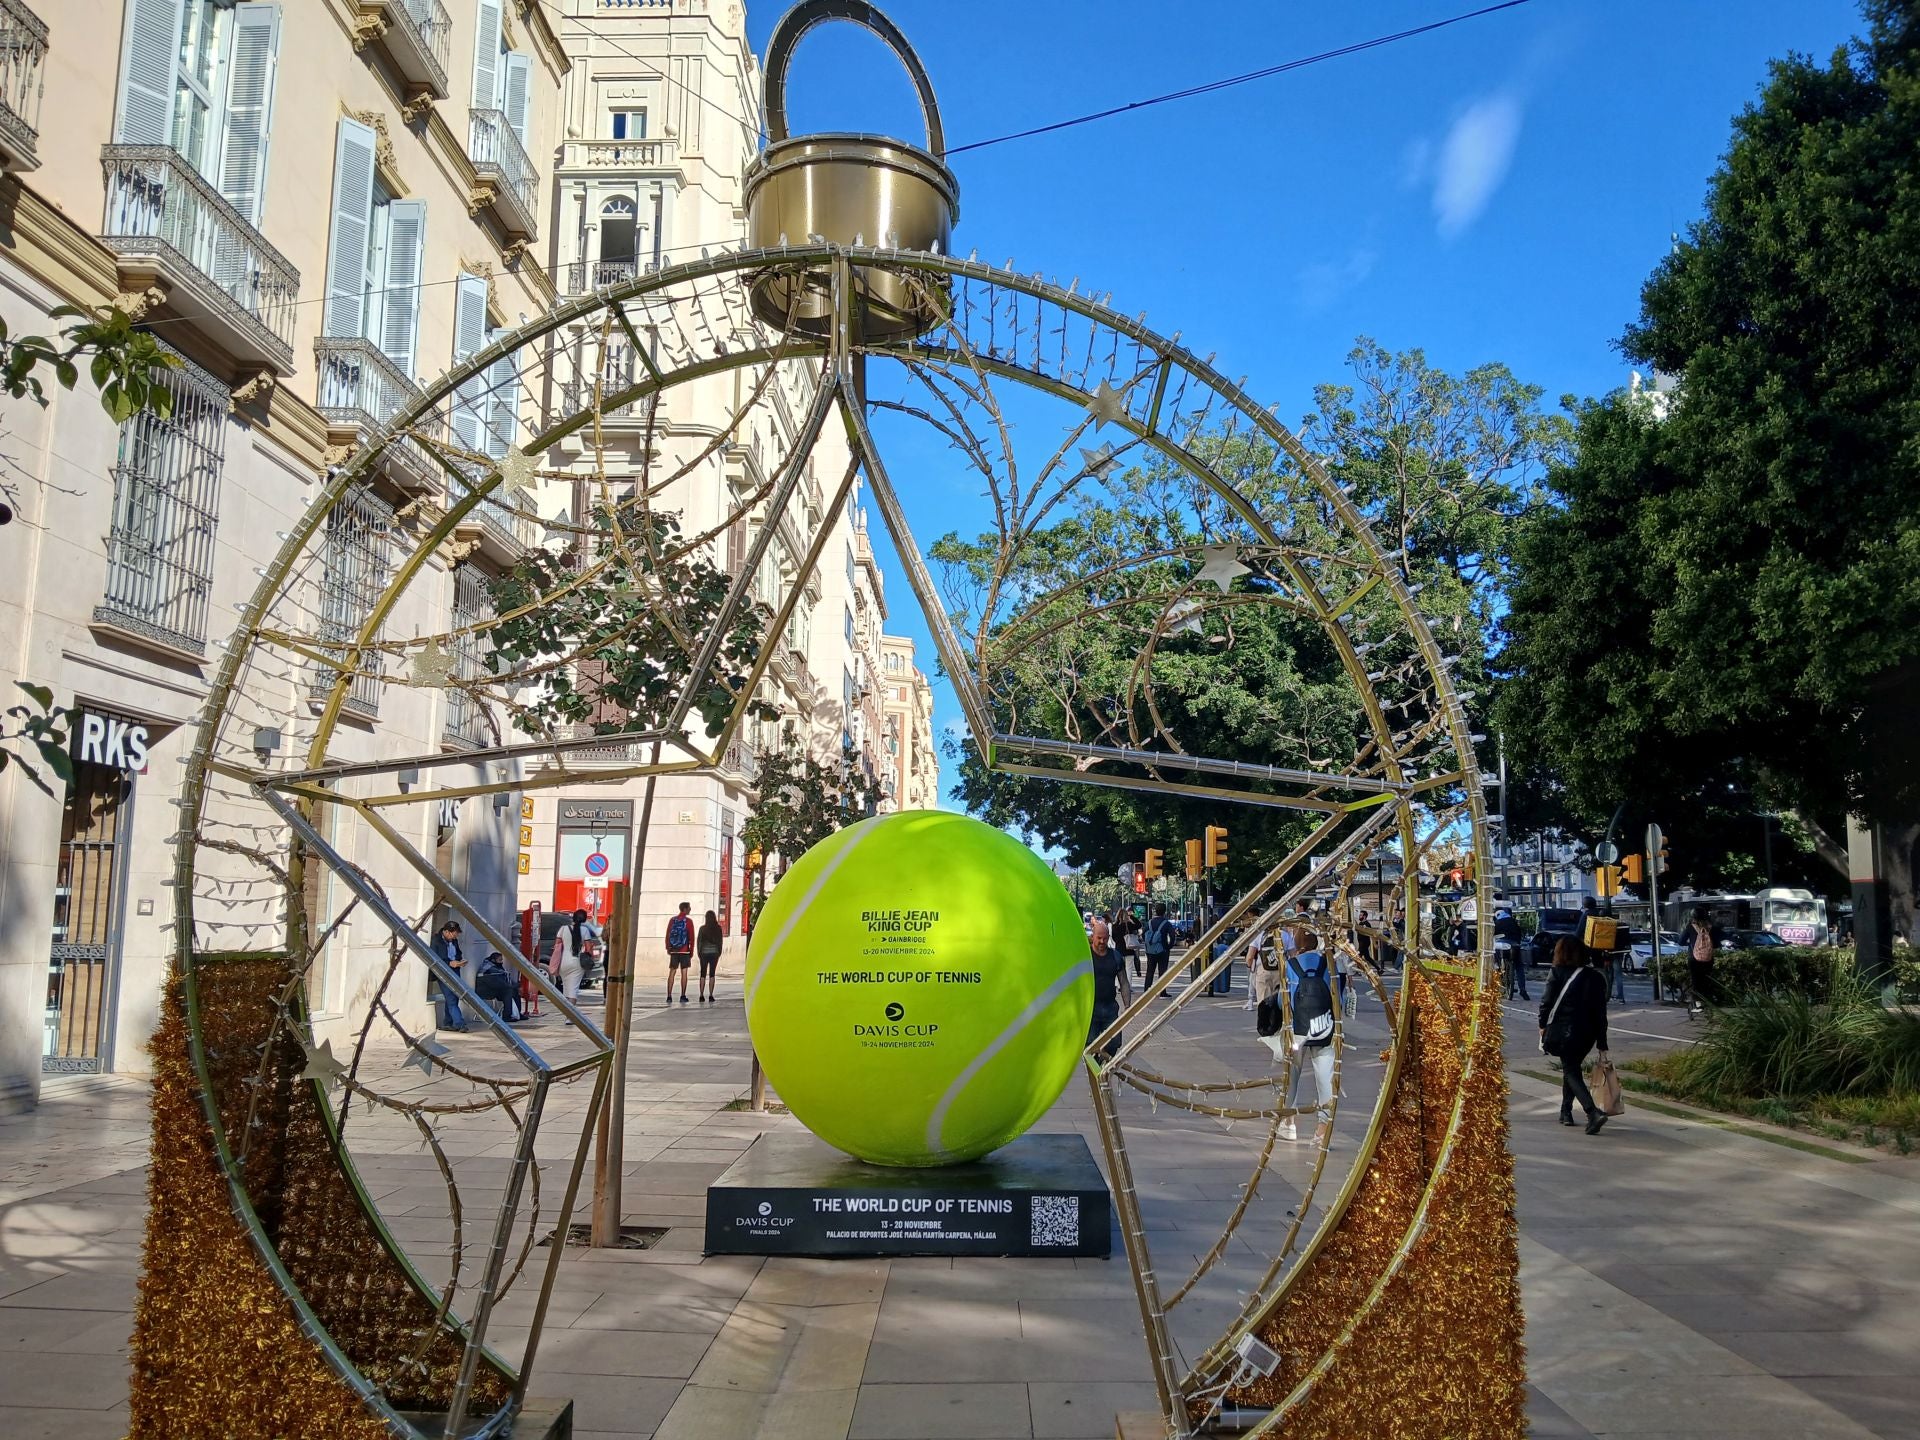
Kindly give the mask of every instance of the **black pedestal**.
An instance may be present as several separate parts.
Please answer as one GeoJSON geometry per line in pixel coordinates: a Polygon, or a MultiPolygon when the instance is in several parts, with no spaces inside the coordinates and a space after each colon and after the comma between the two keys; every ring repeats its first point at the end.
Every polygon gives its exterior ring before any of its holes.
{"type": "Polygon", "coordinates": [[[837,1256],[949,1255],[1059,1257],[1105,1257],[1110,1254],[1111,1196],[1081,1135],[1030,1134],[973,1163],[929,1169],[880,1168],[851,1159],[812,1136],[763,1136],[707,1191],[706,1254],[837,1256]]]}

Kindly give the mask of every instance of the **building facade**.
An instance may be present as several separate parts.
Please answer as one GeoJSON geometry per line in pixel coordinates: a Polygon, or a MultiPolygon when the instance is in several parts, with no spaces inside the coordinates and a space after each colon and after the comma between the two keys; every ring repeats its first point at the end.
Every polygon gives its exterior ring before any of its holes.
{"type": "MultiPolygon", "coordinates": [[[[50,308],[119,306],[180,356],[172,415],[110,420],[84,374],[75,391],[5,408],[6,491],[14,519],[0,531],[0,687],[28,679],[76,710],[76,781],[47,796],[13,768],[0,781],[0,1084],[33,1093],[43,1070],[143,1070],[172,947],[169,881],[182,762],[219,648],[279,542],[334,464],[490,333],[549,307],[557,291],[539,263],[553,180],[532,157],[554,153],[568,59],[539,5],[499,0],[0,0],[11,70],[0,103],[0,309],[12,334],[51,332],[50,308]]],[[[396,511],[444,503],[445,473],[400,445],[330,523],[310,602],[316,630],[344,624],[390,574],[396,511]]],[[[472,746],[487,733],[487,718],[454,692],[356,685],[330,756],[376,760],[472,746]]],[[[408,590],[391,622],[399,633],[433,633],[486,606],[485,578],[530,538],[523,516],[492,506],[408,590]]],[[[489,905],[514,905],[514,815],[486,805],[436,805],[426,793],[405,824],[489,905]]],[[[312,974],[312,1004],[322,1028],[359,1007],[387,956],[385,931],[364,917],[336,933],[312,974]]],[[[251,721],[263,764],[291,764],[312,745],[322,685],[290,673],[274,706],[251,721]]],[[[199,944],[263,949],[286,924],[282,896],[240,893],[199,944]]],[[[512,386],[454,421],[473,449],[501,454],[520,432],[512,386]]],[[[383,875],[403,911],[433,904],[420,882],[375,856],[352,856],[383,875]]],[[[426,975],[415,968],[392,993],[409,1024],[429,1017],[426,975]]]]}
{"type": "MultiPolygon", "coordinates": [[[[855,483],[836,513],[832,500],[849,467],[838,424],[828,426],[801,470],[799,501],[775,522],[762,499],[802,430],[818,376],[791,363],[756,393],[756,373],[743,370],[680,383],[647,404],[614,408],[561,444],[556,458],[578,469],[572,513],[589,512],[603,476],[649,485],[660,508],[677,514],[682,535],[711,535],[712,563],[736,574],[763,525],[776,526],[752,596],[771,613],[799,589],[759,695],[781,718],[750,721],[725,750],[719,775],[660,778],[636,900],[643,970],[659,959],[665,926],[681,902],[719,914],[735,946],[747,928],[747,852],[738,838],[752,812],[757,756],[790,743],[830,760],[848,747],[865,774],[879,783],[887,770],[883,658],[886,592],[855,483]],[[818,545],[819,563],[803,576],[803,558],[818,545]]],[[[746,168],[757,151],[761,71],[746,38],[744,7],[701,0],[632,4],[563,0],[555,24],[569,58],[556,163],[552,270],[563,293],[578,296],[743,240],[746,168]]],[[[613,883],[582,874],[582,824],[610,804],[613,816],[640,814],[645,782],[625,781],[535,794],[522,902],[604,913],[613,883]]],[[[548,370],[568,411],[632,382],[638,361],[633,341],[597,318],[556,337],[548,370]]],[[[747,332],[722,308],[698,317],[699,328],[718,348],[733,345],[747,332]]],[[[609,766],[633,757],[612,747],[600,759],[609,766]]],[[[636,338],[655,346],[657,331],[636,338]]]]}
{"type": "Polygon", "coordinates": [[[930,809],[938,806],[940,765],[933,730],[933,697],[930,682],[915,662],[915,643],[909,638],[889,636],[883,638],[882,681],[884,696],[884,756],[886,764],[883,792],[896,809],[930,809]]]}

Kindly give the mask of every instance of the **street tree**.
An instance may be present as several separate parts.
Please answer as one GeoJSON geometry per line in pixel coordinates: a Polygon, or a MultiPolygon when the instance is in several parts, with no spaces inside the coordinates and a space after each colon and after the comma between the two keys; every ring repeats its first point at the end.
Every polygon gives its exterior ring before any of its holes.
{"type": "MultiPolygon", "coordinates": [[[[1192,561],[1172,557],[1137,566],[1124,561],[1207,544],[1233,532],[1223,506],[1186,472],[1158,458],[1080,493],[1068,516],[1025,538],[1015,592],[1056,596],[1055,609],[1099,613],[1100,622],[1065,626],[1048,643],[1010,658],[990,699],[1002,724],[1019,719],[1028,733],[1119,739],[1164,728],[1191,751],[1286,767],[1340,768],[1366,740],[1357,693],[1316,620],[1256,599],[1272,587],[1256,575],[1238,583],[1252,604],[1209,612],[1197,632],[1159,637],[1152,668],[1154,710],[1149,716],[1135,686],[1157,607],[1127,598],[1191,577],[1192,561]]],[[[1348,357],[1350,381],[1320,386],[1300,433],[1363,514],[1457,663],[1456,675],[1477,707],[1514,529],[1543,500],[1545,476],[1571,445],[1570,422],[1542,407],[1542,392],[1495,364],[1454,375],[1435,368],[1419,350],[1396,353],[1362,337],[1348,357]]],[[[1243,885],[1277,861],[1308,828],[1291,812],[1025,778],[988,770],[971,739],[948,742],[959,763],[958,796],[983,819],[1033,835],[1092,871],[1105,871],[1155,845],[1177,861],[1181,842],[1212,822],[1234,830],[1227,884],[1243,885]]],[[[1284,453],[1258,437],[1214,435],[1195,447],[1203,460],[1269,514],[1287,514],[1293,541],[1310,546],[1332,534],[1332,519],[1284,453]]],[[[1001,554],[1001,537],[948,535],[934,546],[950,602],[972,614],[1001,554]]],[[[1364,602],[1386,620],[1384,596],[1364,602]]]]}
{"type": "Polygon", "coordinates": [[[879,787],[858,762],[851,743],[843,740],[838,749],[829,753],[804,742],[791,722],[783,725],[780,747],[758,757],[754,785],[757,798],[752,814],[742,827],[742,843],[751,851],[789,863],[832,834],[875,813],[880,796],[879,787]]]}
{"type": "MultiPolygon", "coordinates": [[[[532,550],[490,585],[498,620],[486,630],[488,664],[495,674],[538,672],[538,682],[517,705],[517,722],[532,733],[557,734],[583,724],[597,734],[664,725],[705,640],[718,620],[733,577],[709,562],[704,544],[683,541],[677,515],[628,507],[598,507],[571,547],[532,550]]],[[[718,735],[736,706],[766,629],[765,608],[751,603],[739,608],[695,696],[694,709],[709,737],[718,735]]],[[[749,717],[776,719],[774,708],[756,697],[747,704],[749,717]]]]}
{"type": "Polygon", "coordinates": [[[1776,63],[1758,101],[1737,117],[1728,154],[1709,184],[1704,215],[1652,274],[1622,346],[1628,357],[1677,380],[1670,392],[1623,391],[1579,409],[1576,458],[1551,476],[1556,501],[1520,531],[1506,629],[1500,721],[1523,752],[1553,758],[1577,807],[1598,814],[1623,801],[1643,809],[1731,809],[1779,811],[1840,879],[1846,872],[1837,819],[1848,812],[1879,822],[1887,845],[1897,929],[1914,933],[1914,847],[1920,839],[1920,765],[1912,742],[1920,701],[1920,450],[1920,11],[1910,1],[1866,0],[1867,36],[1821,63],[1798,55],[1776,63]]]}

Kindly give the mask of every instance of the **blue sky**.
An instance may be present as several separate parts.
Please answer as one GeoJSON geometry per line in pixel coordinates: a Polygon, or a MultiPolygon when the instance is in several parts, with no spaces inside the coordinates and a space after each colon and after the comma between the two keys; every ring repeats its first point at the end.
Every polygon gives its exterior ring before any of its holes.
{"type": "MultiPolygon", "coordinates": [[[[953,248],[1113,293],[1116,307],[1184,340],[1294,422],[1310,409],[1314,383],[1339,378],[1354,337],[1365,334],[1455,371],[1497,359],[1550,397],[1602,394],[1627,378],[1613,343],[1636,311],[1639,287],[1676,232],[1694,219],[1737,110],[1754,98],[1770,59],[1794,50],[1825,57],[1860,27],[1851,0],[1538,0],[1427,36],[1216,94],[956,156],[963,209],[953,248]]],[[[1325,6],[1268,3],[1154,4],[1117,0],[890,1],[885,7],[922,55],[938,90],[951,146],[1296,58],[1478,7],[1473,1],[1325,6]]],[[[794,128],[919,132],[911,88],[877,42],[849,25],[818,29],[798,49],[789,88],[794,128]]],[[[912,517],[922,540],[977,518],[946,486],[928,486],[912,517]]],[[[929,670],[932,650],[902,577],[890,585],[891,629],[916,637],[929,670]]],[[[761,51],[782,6],[753,4],[749,32],[761,51]]],[[[958,710],[941,682],[936,722],[954,722],[958,710]]]]}

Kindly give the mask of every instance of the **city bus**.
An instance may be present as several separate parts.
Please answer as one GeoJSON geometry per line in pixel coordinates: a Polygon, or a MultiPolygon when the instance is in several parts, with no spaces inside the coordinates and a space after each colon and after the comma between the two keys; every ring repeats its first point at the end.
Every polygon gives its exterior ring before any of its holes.
{"type": "Polygon", "coordinates": [[[1662,913],[1668,930],[1682,931],[1698,908],[1706,908],[1714,923],[1730,931],[1768,931],[1791,945],[1824,946],[1831,940],[1826,900],[1806,889],[1787,887],[1767,887],[1751,893],[1731,892],[1698,893],[1682,892],[1662,900],[1662,913]]]}

